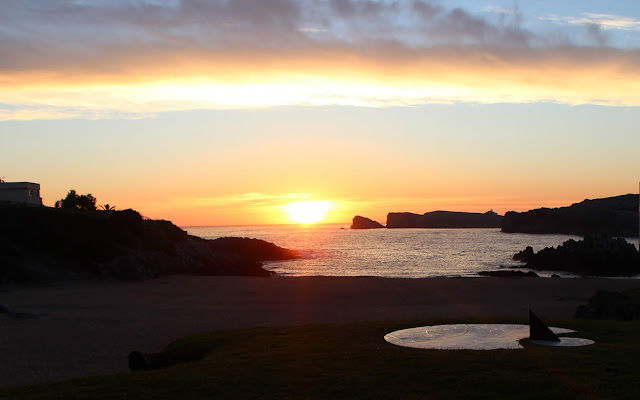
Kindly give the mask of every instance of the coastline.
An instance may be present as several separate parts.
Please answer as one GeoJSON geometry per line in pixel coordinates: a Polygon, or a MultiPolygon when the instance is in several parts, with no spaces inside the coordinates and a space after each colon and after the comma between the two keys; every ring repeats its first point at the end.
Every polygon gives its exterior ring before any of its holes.
{"type": "Polygon", "coordinates": [[[544,318],[571,318],[579,305],[584,304],[598,289],[621,290],[640,286],[640,282],[630,279],[582,278],[568,279],[446,278],[421,278],[413,279],[366,277],[218,277],[172,276],[141,282],[73,282],[47,287],[0,286],[0,303],[13,311],[39,314],[38,318],[21,320],[1,319],[3,334],[0,338],[0,353],[4,355],[0,369],[0,387],[6,387],[58,380],[81,376],[127,371],[127,354],[133,350],[148,352],[157,351],[179,337],[202,331],[267,326],[413,319],[418,318],[525,318],[530,307],[544,318]]]}

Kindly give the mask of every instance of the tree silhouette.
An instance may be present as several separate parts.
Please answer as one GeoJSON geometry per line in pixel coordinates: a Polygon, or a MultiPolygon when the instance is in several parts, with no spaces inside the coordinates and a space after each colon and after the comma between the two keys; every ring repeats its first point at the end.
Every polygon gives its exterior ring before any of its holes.
{"type": "Polygon", "coordinates": [[[78,195],[75,190],[71,189],[65,198],[57,201],[56,200],[55,207],[58,208],[70,210],[91,211],[96,211],[96,203],[97,199],[90,194],[78,195]]]}

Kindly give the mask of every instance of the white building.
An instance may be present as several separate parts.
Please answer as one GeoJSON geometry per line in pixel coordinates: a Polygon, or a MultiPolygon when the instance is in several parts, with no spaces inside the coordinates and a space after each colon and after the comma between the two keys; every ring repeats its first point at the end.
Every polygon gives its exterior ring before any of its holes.
{"type": "Polygon", "coordinates": [[[24,182],[5,182],[0,179],[0,203],[4,202],[37,206],[42,206],[43,204],[40,195],[40,185],[36,183],[24,182]]]}

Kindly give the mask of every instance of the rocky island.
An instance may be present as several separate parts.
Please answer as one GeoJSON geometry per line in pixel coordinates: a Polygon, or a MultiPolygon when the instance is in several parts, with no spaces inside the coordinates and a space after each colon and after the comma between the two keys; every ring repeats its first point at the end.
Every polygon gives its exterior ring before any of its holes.
{"type": "Polygon", "coordinates": [[[634,237],[638,235],[638,194],[628,194],[620,196],[591,200],[585,200],[567,207],[555,208],[541,208],[521,213],[510,211],[505,214],[502,226],[502,232],[513,233],[562,234],[577,235],[581,236],[595,234],[623,237],[634,237]]]}
{"type": "Polygon", "coordinates": [[[223,238],[208,240],[193,236],[168,221],[145,219],[135,210],[111,211],[82,211],[43,207],[32,207],[0,205],[0,283],[27,283],[99,278],[126,280],[139,280],[174,274],[191,275],[225,275],[268,276],[272,273],[262,268],[262,261],[291,259],[297,257],[296,253],[261,240],[245,238],[223,238]]]}
{"type": "MultiPolygon", "coordinates": [[[[484,213],[456,212],[448,211],[438,211],[428,212],[424,214],[418,214],[407,212],[394,212],[388,213],[387,217],[386,228],[501,228],[503,217],[492,211],[484,213]]],[[[353,218],[351,229],[367,229],[384,228],[385,226],[376,221],[361,216],[357,216],[353,218]]]]}
{"type": "Polygon", "coordinates": [[[368,218],[360,216],[355,216],[352,221],[352,226],[351,224],[350,229],[371,229],[384,228],[384,226],[378,222],[368,218]]]}
{"type": "Polygon", "coordinates": [[[387,219],[387,228],[501,228],[503,217],[492,211],[484,213],[455,212],[449,211],[433,211],[421,215],[407,212],[393,212],[388,214],[387,219]]]}

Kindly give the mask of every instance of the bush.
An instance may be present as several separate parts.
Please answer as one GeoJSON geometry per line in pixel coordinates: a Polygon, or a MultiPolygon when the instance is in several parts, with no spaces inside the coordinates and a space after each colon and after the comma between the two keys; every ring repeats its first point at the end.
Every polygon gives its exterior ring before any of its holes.
{"type": "Polygon", "coordinates": [[[91,211],[96,211],[96,203],[97,199],[90,194],[82,195],[78,195],[75,190],[71,189],[65,198],[57,201],[56,200],[55,207],[58,208],[70,210],[91,211]]]}

